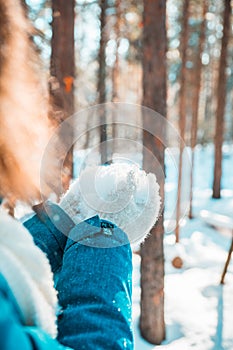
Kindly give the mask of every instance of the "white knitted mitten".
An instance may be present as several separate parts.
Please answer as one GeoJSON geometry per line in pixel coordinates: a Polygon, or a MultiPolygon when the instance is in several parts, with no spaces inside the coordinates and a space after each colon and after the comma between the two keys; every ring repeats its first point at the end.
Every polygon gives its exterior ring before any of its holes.
{"type": "Polygon", "coordinates": [[[159,187],[154,174],[147,174],[137,166],[123,163],[117,163],[107,166],[97,166],[89,167],[82,171],[79,177],[71,186],[65,195],[61,198],[60,205],[72,219],[76,224],[95,215],[99,215],[103,219],[111,221],[123,230],[128,236],[130,243],[135,244],[142,242],[149,233],[151,229],[158,219],[161,202],[159,191],[159,187]]]}

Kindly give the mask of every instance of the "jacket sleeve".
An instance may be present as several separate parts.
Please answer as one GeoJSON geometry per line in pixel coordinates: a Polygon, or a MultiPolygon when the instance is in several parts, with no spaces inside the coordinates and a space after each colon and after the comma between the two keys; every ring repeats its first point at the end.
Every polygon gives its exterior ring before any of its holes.
{"type": "MultiPolygon", "coordinates": [[[[63,312],[58,322],[59,333],[58,338],[61,343],[75,349],[102,350],[108,350],[133,349],[133,338],[131,324],[131,291],[132,269],[132,252],[129,244],[116,244],[113,248],[111,243],[112,237],[106,235],[104,238],[99,227],[93,227],[91,231],[95,238],[86,245],[88,239],[82,222],[74,230],[77,237],[83,236],[82,244],[78,243],[74,240],[69,238],[67,242],[63,259],[63,264],[57,286],[59,294],[59,302],[63,309],[63,312]],[[95,244],[99,238],[103,247],[103,239],[106,248],[97,247],[99,243],[95,244]]],[[[122,231],[115,227],[114,230],[114,235],[125,235],[122,231]]]]}
{"type": "Polygon", "coordinates": [[[74,224],[70,217],[56,204],[55,204],[48,201],[33,207],[36,214],[31,218],[24,222],[24,226],[28,229],[30,233],[33,237],[35,243],[47,256],[50,262],[53,273],[56,273],[60,268],[62,264],[63,254],[67,239],[68,234],[74,225],[74,224]]]}

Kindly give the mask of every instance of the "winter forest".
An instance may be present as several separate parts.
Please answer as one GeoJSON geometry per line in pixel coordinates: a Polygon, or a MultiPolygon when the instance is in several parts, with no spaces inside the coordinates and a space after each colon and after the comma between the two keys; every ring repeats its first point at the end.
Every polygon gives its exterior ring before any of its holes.
{"type": "MultiPolygon", "coordinates": [[[[58,138],[68,151],[62,169],[62,194],[88,164],[101,164],[106,166],[120,162],[135,164],[141,169],[155,174],[160,188],[161,206],[158,219],[144,242],[133,246],[132,313],[132,319],[135,350],[233,350],[233,214],[233,10],[232,0],[20,0],[24,15],[30,19],[27,29],[29,41],[40,61],[37,75],[43,77],[49,103],[48,119],[55,130],[73,115],[78,116],[65,131],[58,131],[58,138]],[[72,135],[73,145],[66,143],[67,133],[72,135]]],[[[19,196],[20,201],[12,196],[1,203],[15,219],[22,221],[30,215],[32,205],[19,196]]],[[[4,169],[5,156],[1,150],[0,169],[4,169]]],[[[25,146],[25,157],[30,147],[30,140],[25,146]]],[[[101,186],[101,193],[105,193],[107,182],[101,186]]],[[[28,117],[28,129],[34,123],[28,117]]],[[[3,80],[0,76],[0,96],[3,80]]],[[[6,183],[0,180],[0,187],[6,183]]],[[[51,187],[56,185],[53,178],[51,187]]],[[[0,130],[0,149],[2,135],[0,130]]],[[[19,65],[16,70],[24,69],[19,65]]],[[[14,16],[19,16],[16,9],[14,16]]]]}

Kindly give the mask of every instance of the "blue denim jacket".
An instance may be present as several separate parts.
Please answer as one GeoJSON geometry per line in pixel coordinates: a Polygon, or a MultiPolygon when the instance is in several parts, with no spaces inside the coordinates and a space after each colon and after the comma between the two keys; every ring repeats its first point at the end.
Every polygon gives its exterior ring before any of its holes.
{"type": "MultiPolygon", "coordinates": [[[[83,349],[108,350],[133,349],[133,338],[131,324],[131,301],[132,259],[130,244],[119,245],[119,240],[125,244],[127,239],[125,234],[113,224],[113,237],[102,234],[102,224],[106,223],[97,216],[87,220],[88,226],[85,222],[75,225],[59,207],[53,204],[49,204],[45,212],[41,206],[36,208],[37,214],[24,223],[33,236],[35,242],[47,255],[50,261],[53,272],[57,274],[56,288],[59,294],[59,301],[62,311],[58,318],[58,344],[46,335],[41,336],[42,331],[34,328],[29,335],[29,339],[36,338],[36,347],[18,347],[24,349],[61,349],[61,344],[79,350],[83,349]],[[48,210],[58,214],[61,226],[55,227],[50,219],[51,212],[47,215],[48,210]],[[98,239],[105,248],[95,248],[98,239]],[[85,245],[86,238],[90,241],[90,236],[94,244],[85,245]],[[67,229],[68,239],[62,232],[67,229]],[[37,340],[41,338],[43,342],[37,340]]],[[[25,335],[25,327],[21,327],[18,319],[17,324],[25,335]]],[[[0,346],[1,349],[11,350],[11,348],[5,348],[0,346]]]]}

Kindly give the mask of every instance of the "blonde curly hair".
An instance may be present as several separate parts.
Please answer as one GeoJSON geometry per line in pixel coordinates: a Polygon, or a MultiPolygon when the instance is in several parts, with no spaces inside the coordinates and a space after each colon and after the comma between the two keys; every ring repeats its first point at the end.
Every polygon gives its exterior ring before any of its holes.
{"type": "Polygon", "coordinates": [[[48,114],[48,107],[47,88],[41,81],[41,70],[35,50],[29,36],[31,26],[25,15],[25,12],[21,4],[20,0],[0,0],[0,86],[0,196],[7,198],[12,198],[19,199],[30,202],[39,196],[39,187],[40,165],[44,148],[47,143],[49,135],[48,114]]]}

